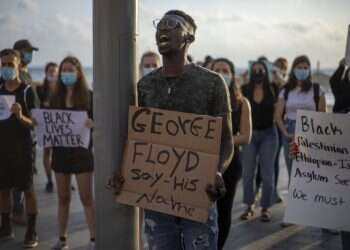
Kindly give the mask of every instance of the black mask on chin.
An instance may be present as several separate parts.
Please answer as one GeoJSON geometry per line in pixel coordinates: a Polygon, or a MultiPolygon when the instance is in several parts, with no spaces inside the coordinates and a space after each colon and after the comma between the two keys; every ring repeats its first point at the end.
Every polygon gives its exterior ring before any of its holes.
{"type": "Polygon", "coordinates": [[[262,72],[253,72],[251,76],[251,79],[252,83],[258,84],[263,83],[263,82],[265,78],[265,74],[262,72]]]}

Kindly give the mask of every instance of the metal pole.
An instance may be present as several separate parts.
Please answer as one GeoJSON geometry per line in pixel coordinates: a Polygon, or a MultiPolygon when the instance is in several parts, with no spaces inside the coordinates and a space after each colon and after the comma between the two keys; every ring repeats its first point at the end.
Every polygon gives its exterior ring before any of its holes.
{"type": "Polygon", "coordinates": [[[97,233],[96,244],[98,250],[104,250],[123,249],[127,250],[137,249],[137,210],[131,207],[114,203],[114,197],[111,192],[105,189],[105,185],[108,179],[115,169],[119,167],[122,159],[123,148],[127,137],[128,105],[133,102],[133,93],[137,75],[136,64],[136,36],[137,0],[93,0],[93,63],[94,79],[93,83],[94,91],[94,116],[95,124],[94,135],[96,214],[96,229],[97,233]]]}

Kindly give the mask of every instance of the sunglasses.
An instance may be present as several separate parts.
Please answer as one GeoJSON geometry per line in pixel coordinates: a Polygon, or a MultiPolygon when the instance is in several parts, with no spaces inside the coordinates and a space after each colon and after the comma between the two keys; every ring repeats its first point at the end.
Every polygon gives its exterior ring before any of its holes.
{"type": "Polygon", "coordinates": [[[185,19],[180,16],[176,15],[166,15],[162,18],[153,20],[153,26],[158,30],[171,30],[180,27],[189,32],[191,30],[188,24],[185,19]]]}

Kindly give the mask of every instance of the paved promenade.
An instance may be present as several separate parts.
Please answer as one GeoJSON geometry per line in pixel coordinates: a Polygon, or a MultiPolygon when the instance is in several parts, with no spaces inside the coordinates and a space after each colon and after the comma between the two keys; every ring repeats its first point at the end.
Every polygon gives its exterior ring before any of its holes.
{"type": "MultiPolygon", "coordinates": [[[[259,217],[248,222],[243,222],[238,219],[244,208],[242,201],[242,190],[240,184],[233,211],[233,216],[231,233],[227,243],[225,250],[241,249],[242,250],[269,250],[267,249],[279,250],[341,250],[340,235],[336,236],[324,233],[320,229],[301,226],[294,226],[282,229],[279,225],[283,218],[284,204],[275,205],[272,210],[273,214],[273,220],[269,223],[260,222],[259,217]]],[[[38,162],[39,173],[35,178],[35,186],[38,196],[40,210],[40,214],[38,224],[38,232],[40,239],[40,245],[35,249],[42,250],[48,250],[57,241],[57,224],[56,220],[57,194],[48,194],[44,192],[45,183],[44,171],[41,162],[41,153],[40,151],[38,162]]],[[[78,192],[74,191],[72,197],[72,202],[69,229],[69,241],[70,249],[79,250],[85,250],[89,239],[88,231],[85,222],[83,210],[80,204],[78,192]]],[[[24,234],[24,228],[16,226],[15,228],[16,240],[0,243],[0,250],[15,250],[22,249],[22,242],[24,234]]],[[[281,194],[285,197],[287,193],[287,175],[283,160],[281,160],[280,186],[279,187],[281,194]]],[[[118,250],[117,246],[102,250],[118,250]]]]}

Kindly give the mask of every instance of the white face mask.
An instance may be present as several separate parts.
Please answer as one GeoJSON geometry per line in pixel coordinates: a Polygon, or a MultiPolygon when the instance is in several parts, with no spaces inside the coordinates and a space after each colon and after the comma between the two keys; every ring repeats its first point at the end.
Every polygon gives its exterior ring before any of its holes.
{"type": "Polygon", "coordinates": [[[142,75],[145,76],[152,72],[152,71],[156,69],[156,68],[151,67],[147,68],[144,67],[142,70],[142,75]]]}
{"type": "Polygon", "coordinates": [[[232,79],[232,77],[228,74],[220,73],[220,74],[223,78],[224,79],[226,84],[227,84],[228,87],[230,87],[232,79]]]}

